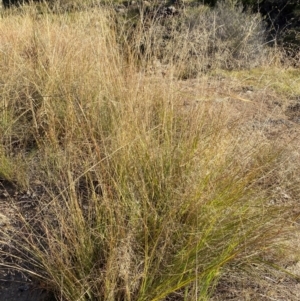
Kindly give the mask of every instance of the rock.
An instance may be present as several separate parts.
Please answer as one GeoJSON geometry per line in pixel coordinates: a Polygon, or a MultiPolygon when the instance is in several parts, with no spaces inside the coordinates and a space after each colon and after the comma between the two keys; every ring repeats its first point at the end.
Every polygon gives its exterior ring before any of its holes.
{"type": "Polygon", "coordinates": [[[167,12],[170,14],[175,14],[177,11],[175,7],[174,6],[171,6],[167,7],[167,12]]]}
{"type": "Polygon", "coordinates": [[[124,6],[126,5],[117,5],[115,9],[117,13],[121,14],[125,14],[127,11],[126,7],[124,6]]]}
{"type": "Polygon", "coordinates": [[[143,1],[142,3],[144,7],[150,7],[151,5],[151,3],[147,1],[143,1]]]}

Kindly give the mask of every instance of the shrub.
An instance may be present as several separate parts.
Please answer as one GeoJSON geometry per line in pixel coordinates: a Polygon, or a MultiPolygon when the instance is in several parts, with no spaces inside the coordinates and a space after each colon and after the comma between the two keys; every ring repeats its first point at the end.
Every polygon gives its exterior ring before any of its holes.
{"type": "Polygon", "coordinates": [[[210,9],[204,6],[188,9],[186,15],[177,16],[166,18],[154,13],[151,19],[140,18],[133,30],[131,41],[127,42],[130,46],[129,47],[135,50],[137,55],[141,57],[141,64],[144,65],[150,60],[157,59],[164,65],[172,65],[177,68],[177,75],[180,77],[187,77],[194,76],[198,73],[209,69],[222,68],[226,69],[239,68],[248,68],[256,66],[263,63],[265,59],[264,39],[265,29],[262,19],[259,14],[252,14],[243,11],[243,7],[240,5],[231,1],[219,2],[214,9],[210,9]]]}

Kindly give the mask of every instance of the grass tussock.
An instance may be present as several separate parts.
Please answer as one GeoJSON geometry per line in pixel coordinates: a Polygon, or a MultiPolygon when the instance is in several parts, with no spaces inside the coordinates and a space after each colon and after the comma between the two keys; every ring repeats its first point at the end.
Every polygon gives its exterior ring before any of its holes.
{"type": "MultiPolygon", "coordinates": [[[[268,199],[269,187],[260,184],[275,169],[285,151],[262,135],[239,131],[239,120],[229,122],[230,108],[203,101],[190,108],[182,105],[183,95],[172,76],[150,76],[137,70],[137,66],[123,54],[110,12],[102,8],[94,11],[60,15],[48,14],[41,16],[29,13],[5,17],[0,25],[1,54],[0,58],[1,106],[0,120],[1,146],[1,176],[25,186],[37,180],[44,185],[44,191],[33,213],[28,215],[20,209],[19,216],[20,227],[8,232],[3,231],[1,242],[9,241],[12,254],[22,260],[20,264],[9,264],[36,277],[56,295],[58,300],[133,300],[207,300],[220,276],[230,272],[230,266],[235,268],[260,262],[264,255],[275,252],[277,243],[284,238],[288,227],[288,206],[273,206],[268,199]],[[22,173],[23,179],[13,176],[22,173]],[[24,165],[17,165],[21,157],[24,165]]],[[[169,65],[176,71],[181,69],[183,58],[179,56],[179,65],[170,60],[169,65]]]]}

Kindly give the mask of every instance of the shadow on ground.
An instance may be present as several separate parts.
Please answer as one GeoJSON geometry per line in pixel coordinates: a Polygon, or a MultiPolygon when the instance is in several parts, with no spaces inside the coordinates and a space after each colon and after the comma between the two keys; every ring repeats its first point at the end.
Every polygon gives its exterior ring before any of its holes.
{"type": "Polygon", "coordinates": [[[36,283],[32,282],[24,277],[19,273],[15,273],[13,274],[8,274],[0,278],[0,300],[5,301],[56,301],[55,297],[52,294],[41,288],[36,283]]]}

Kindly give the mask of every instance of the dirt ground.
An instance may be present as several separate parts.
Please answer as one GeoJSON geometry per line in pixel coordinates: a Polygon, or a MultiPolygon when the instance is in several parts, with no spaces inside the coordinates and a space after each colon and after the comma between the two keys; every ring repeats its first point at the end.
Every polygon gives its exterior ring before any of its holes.
{"type": "Polygon", "coordinates": [[[52,294],[43,289],[39,287],[38,283],[36,283],[27,279],[22,275],[17,273],[13,273],[15,274],[10,274],[5,276],[1,276],[0,285],[0,300],[11,301],[56,301],[52,294]]]}
{"type": "MultiPolygon", "coordinates": [[[[12,183],[6,180],[0,179],[0,226],[3,233],[2,237],[0,237],[0,245],[1,251],[7,252],[11,256],[1,256],[0,260],[3,264],[13,262],[14,249],[13,245],[5,235],[6,234],[13,234],[18,227],[17,216],[19,209],[26,210],[31,214],[34,214],[34,209],[35,203],[41,195],[38,191],[35,193],[27,191],[21,191],[12,183]]],[[[0,300],[7,301],[55,301],[54,297],[33,278],[20,272],[14,271],[9,268],[5,269],[3,266],[0,270],[0,300]]]]}

